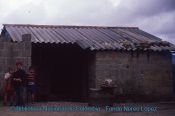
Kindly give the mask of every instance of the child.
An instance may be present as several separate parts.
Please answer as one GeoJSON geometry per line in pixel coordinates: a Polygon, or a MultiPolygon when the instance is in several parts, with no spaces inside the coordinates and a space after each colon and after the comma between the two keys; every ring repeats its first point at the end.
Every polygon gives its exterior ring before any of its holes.
{"type": "Polygon", "coordinates": [[[27,80],[27,91],[28,99],[27,97],[28,103],[29,101],[33,103],[35,100],[36,85],[36,76],[35,71],[33,67],[31,67],[30,66],[28,75],[27,80]],[[30,97],[31,99],[32,100],[29,99],[30,97]]]}
{"type": "Polygon", "coordinates": [[[5,82],[5,86],[4,90],[5,88],[4,92],[5,90],[4,99],[4,105],[7,105],[8,98],[10,101],[10,105],[13,105],[14,99],[14,88],[12,84],[12,80],[13,72],[12,68],[10,68],[9,68],[7,73],[6,71],[4,78],[5,82]]]}

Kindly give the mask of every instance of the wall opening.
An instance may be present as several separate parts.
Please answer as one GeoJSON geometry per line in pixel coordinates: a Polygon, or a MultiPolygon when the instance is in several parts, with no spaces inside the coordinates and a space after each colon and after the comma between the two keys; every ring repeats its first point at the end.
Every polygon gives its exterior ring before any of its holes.
{"type": "Polygon", "coordinates": [[[88,64],[89,52],[88,50],[84,50],[77,45],[71,44],[49,44],[37,43],[33,43],[32,46],[32,65],[36,67],[37,75],[37,80],[38,84],[37,95],[38,101],[80,101],[82,102],[87,100],[88,96],[88,64]]]}
{"type": "Polygon", "coordinates": [[[173,93],[175,97],[175,53],[173,51],[172,56],[172,64],[173,76],[173,93]]]}

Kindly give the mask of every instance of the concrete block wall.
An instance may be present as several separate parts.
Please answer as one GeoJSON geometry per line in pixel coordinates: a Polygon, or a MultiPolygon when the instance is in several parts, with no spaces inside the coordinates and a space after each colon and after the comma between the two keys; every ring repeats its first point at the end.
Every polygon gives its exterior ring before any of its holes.
{"type": "Polygon", "coordinates": [[[10,67],[12,62],[11,53],[12,47],[10,42],[6,41],[2,42],[4,41],[0,41],[0,81],[1,79],[0,84],[0,95],[2,95],[4,84],[4,74],[7,70],[9,66],[10,67]]]}
{"type": "Polygon", "coordinates": [[[106,51],[101,51],[96,53],[95,72],[96,83],[96,87],[99,88],[101,83],[103,82],[105,78],[110,78],[114,80],[116,86],[117,86],[116,90],[116,94],[121,95],[131,95],[129,94],[136,95],[151,96],[156,98],[161,97],[169,97],[173,95],[173,88],[172,71],[171,54],[168,52],[138,52],[106,51]]]}
{"type": "Polygon", "coordinates": [[[15,69],[15,63],[18,61],[24,62],[23,63],[24,70],[26,70],[26,72],[31,64],[31,35],[27,34],[24,34],[22,38],[22,42],[14,42],[7,40],[4,38],[0,38],[0,81],[1,79],[0,84],[0,97],[2,97],[4,89],[4,75],[8,68],[11,67],[14,69],[15,69]]]}
{"type": "Polygon", "coordinates": [[[29,34],[25,34],[24,36],[23,34],[22,41],[23,42],[18,42],[14,43],[14,42],[11,44],[13,49],[12,50],[12,54],[11,54],[13,61],[14,64],[19,61],[21,61],[23,63],[23,67],[25,71],[28,71],[29,66],[30,68],[31,62],[31,48],[32,50],[31,46],[32,48],[31,41],[31,35],[29,34]]]}

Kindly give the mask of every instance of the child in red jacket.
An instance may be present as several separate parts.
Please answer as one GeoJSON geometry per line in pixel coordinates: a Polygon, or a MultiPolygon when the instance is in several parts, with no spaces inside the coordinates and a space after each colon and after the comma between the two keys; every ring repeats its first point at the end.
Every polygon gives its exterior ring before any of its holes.
{"type": "Polygon", "coordinates": [[[36,86],[36,75],[35,71],[33,67],[31,67],[30,66],[29,71],[27,78],[27,89],[28,99],[27,97],[28,103],[29,101],[33,103],[35,100],[36,86]]]}

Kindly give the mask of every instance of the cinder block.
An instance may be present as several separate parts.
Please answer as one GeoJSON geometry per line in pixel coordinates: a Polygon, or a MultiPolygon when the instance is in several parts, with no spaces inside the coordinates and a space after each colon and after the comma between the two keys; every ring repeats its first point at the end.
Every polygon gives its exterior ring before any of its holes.
{"type": "Polygon", "coordinates": [[[12,43],[12,49],[15,50],[21,50],[25,49],[25,44],[21,42],[19,43],[12,43]]]}
{"type": "Polygon", "coordinates": [[[3,49],[10,49],[11,45],[11,42],[3,42],[3,45],[4,43],[3,49]]]}
{"type": "Polygon", "coordinates": [[[14,58],[19,57],[23,57],[22,52],[24,50],[20,49],[22,50],[14,50],[12,53],[14,58]]]}
{"type": "Polygon", "coordinates": [[[22,35],[22,41],[25,42],[31,42],[31,36],[32,38],[31,34],[26,34],[22,35]]]}
{"type": "Polygon", "coordinates": [[[3,49],[4,49],[4,42],[1,42],[0,40],[0,50],[3,49]]]}
{"type": "Polygon", "coordinates": [[[30,49],[30,51],[32,47],[31,42],[25,42],[24,45],[25,43],[25,48],[26,50],[30,49]]]}

